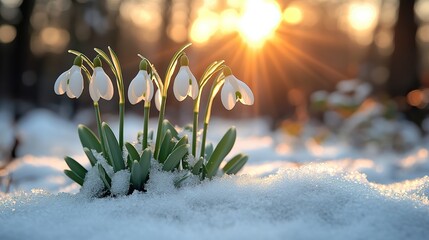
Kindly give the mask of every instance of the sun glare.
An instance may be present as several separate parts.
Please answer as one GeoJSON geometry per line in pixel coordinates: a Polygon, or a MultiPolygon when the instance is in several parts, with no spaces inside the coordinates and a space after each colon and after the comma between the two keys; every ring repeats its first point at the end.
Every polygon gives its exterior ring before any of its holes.
{"type": "Polygon", "coordinates": [[[293,25],[298,24],[302,21],[303,17],[303,16],[302,12],[300,8],[295,6],[291,6],[291,7],[286,8],[283,13],[283,20],[289,24],[293,25]]]}
{"type": "Polygon", "coordinates": [[[353,3],[349,5],[347,19],[351,27],[356,30],[361,31],[369,30],[373,28],[376,22],[377,15],[377,11],[374,5],[369,3],[353,3]]]}
{"type": "Polygon", "coordinates": [[[245,6],[243,14],[240,19],[239,24],[239,31],[241,35],[248,44],[254,46],[259,46],[263,44],[275,31],[278,27],[282,19],[282,13],[279,6],[275,1],[267,0],[249,0],[245,6]]]}

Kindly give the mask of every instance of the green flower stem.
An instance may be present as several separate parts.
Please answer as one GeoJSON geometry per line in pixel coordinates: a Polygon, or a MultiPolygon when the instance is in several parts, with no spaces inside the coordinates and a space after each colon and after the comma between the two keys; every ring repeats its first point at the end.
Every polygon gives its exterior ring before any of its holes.
{"type": "Polygon", "coordinates": [[[150,106],[150,101],[145,101],[144,106],[144,120],[143,133],[142,146],[142,150],[146,149],[148,145],[148,124],[149,120],[150,106]]]}
{"type": "Polygon", "coordinates": [[[104,137],[103,139],[102,135],[102,131],[101,126],[102,125],[101,120],[101,116],[98,102],[93,102],[96,118],[97,125],[99,137],[101,142],[101,147],[103,154],[104,157],[107,158],[107,153],[105,149],[104,137]]]}
{"type": "Polygon", "coordinates": [[[200,157],[204,157],[205,150],[205,146],[207,134],[208,125],[210,120],[213,102],[214,98],[217,94],[218,93],[220,88],[224,82],[224,78],[223,74],[220,74],[217,78],[213,84],[210,92],[206,109],[204,121],[204,125],[201,143],[202,143],[201,148],[200,157]]]}
{"type": "Polygon", "coordinates": [[[157,133],[156,140],[155,148],[154,153],[154,158],[158,158],[159,151],[161,138],[162,137],[161,135],[164,118],[165,113],[166,101],[167,97],[166,96],[162,96],[159,116],[158,123],[157,133]]]}
{"type": "MultiPolygon", "coordinates": [[[[193,130],[192,147],[192,154],[195,158],[196,154],[197,136],[198,128],[198,116],[199,112],[198,111],[194,111],[193,120],[193,130]]],[[[202,146],[204,146],[203,144],[202,146]]]]}
{"type": "Polygon", "coordinates": [[[201,147],[200,158],[203,157],[204,157],[205,151],[206,138],[208,126],[208,123],[204,122],[203,131],[202,139],[201,143],[201,147]]]}
{"type": "Polygon", "coordinates": [[[121,151],[123,150],[124,138],[124,117],[125,103],[123,102],[119,102],[119,118],[120,116],[119,123],[119,144],[121,151]]]}

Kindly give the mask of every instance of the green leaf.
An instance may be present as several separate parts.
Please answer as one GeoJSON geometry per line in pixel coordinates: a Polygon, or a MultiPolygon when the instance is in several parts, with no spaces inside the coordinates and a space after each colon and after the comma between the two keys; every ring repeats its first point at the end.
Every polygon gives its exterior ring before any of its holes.
{"type": "Polygon", "coordinates": [[[111,180],[104,168],[103,168],[101,164],[99,164],[98,167],[100,177],[104,184],[106,188],[110,190],[111,188],[111,180]]]}
{"type": "Polygon", "coordinates": [[[134,160],[132,165],[131,178],[131,182],[134,188],[138,190],[141,190],[143,185],[143,181],[144,181],[141,169],[141,167],[138,161],[136,160],[134,160]]]}
{"type": "Polygon", "coordinates": [[[163,170],[166,171],[171,171],[179,164],[181,159],[185,156],[186,153],[188,153],[189,144],[186,144],[179,147],[170,154],[165,161],[163,166],[163,170]]]}
{"type": "Polygon", "coordinates": [[[216,175],[217,172],[221,163],[231,150],[235,142],[236,138],[236,131],[235,127],[231,127],[225,134],[220,141],[214,150],[209,160],[208,161],[206,166],[207,170],[207,178],[211,178],[216,175]]]}
{"type": "Polygon", "coordinates": [[[130,157],[131,157],[131,160],[139,160],[140,158],[140,157],[137,151],[133,145],[128,142],[126,142],[125,145],[126,148],[130,157]]]}
{"type": "Polygon", "coordinates": [[[213,152],[213,145],[214,144],[210,143],[206,145],[205,150],[205,159],[210,159],[211,156],[213,152]]]}
{"type": "Polygon", "coordinates": [[[170,130],[168,129],[164,135],[164,136],[161,142],[159,154],[158,152],[158,161],[161,163],[163,163],[167,157],[171,152],[174,145],[171,141],[172,141],[172,135],[170,130]]]}
{"type": "Polygon", "coordinates": [[[96,48],[93,49],[102,57],[105,62],[107,62],[112,71],[117,79],[118,79],[117,72],[116,72],[113,64],[106,53],[103,50],[96,48]]]}
{"type": "Polygon", "coordinates": [[[84,167],[75,160],[73,158],[66,156],[64,159],[66,163],[69,167],[71,171],[72,171],[81,178],[84,179],[85,179],[85,174],[86,176],[87,171],[84,167]]]}
{"type": "Polygon", "coordinates": [[[143,151],[143,152],[139,162],[141,168],[143,181],[145,182],[147,180],[149,173],[151,164],[152,154],[150,149],[148,148],[143,151]]]}
{"type": "Polygon", "coordinates": [[[87,127],[84,125],[80,124],[78,127],[78,133],[81,143],[84,148],[93,149],[97,151],[98,152],[102,152],[101,145],[99,140],[95,134],[87,127]]]}
{"type": "Polygon", "coordinates": [[[188,136],[186,135],[184,135],[175,145],[173,149],[173,151],[179,147],[183,145],[188,143],[188,136]]]}
{"type": "Polygon", "coordinates": [[[116,172],[125,169],[125,164],[122,156],[122,152],[120,148],[117,140],[113,132],[107,123],[103,122],[102,125],[102,129],[103,137],[107,146],[106,145],[106,150],[111,160],[114,172],[116,172]]]}
{"type": "Polygon", "coordinates": [[[170,130],[171,133],[174,138],[178,139],[178,133],[174,126],[166,119],[164,119],[163,123],[162,134],[166,134],[164,133],[168,130],[170,130]]]}
{"type": "Polygon", "coordinates": [[[64,174],[74,181],[78,184],[82,186],[84,182],[84,179],[83,179],[77,175],[77,174],[72,171],[68,170],[64,170],[64,174]]]}
{"type": "Polygon", "coordinates": [[[91,164],[91,166],[94,166],[97,162],[98,161],[93,154],[91,150],[85,147],[86,148],[83,148],[84,151],[91,164]]]}
{"type": "Polygon", "coordinates": [[[200,160],[196,162],[194,166],[193,165],[192,174],[197,175],[199,175],[201,171],[200,171],[203,164],[203,158],[200,158],[200,160]]]}
{"type": "Polygon", "coordinates": [[[235,156],[223,167],[223,172],[227,174],[235,174],[241,170],[248,160],[248,156],[243,154],[239,154],[235,156]]]}
{"type": "Polygon", "coordinates": [[[109,45],[108,49],[114,66],[117,72],[117,76],[120,77],[122,76],[122,73],[120,63],[116,54],[109,45]]]}
{"type": "Polygon", "coordinates": [[[75,50],[68,50],[68,52],[77,56],[81,56],[84,61],[92,68],[90,69],[94,69],[94,66],[92,62],[87,56],[80,52],[75,50]]]}

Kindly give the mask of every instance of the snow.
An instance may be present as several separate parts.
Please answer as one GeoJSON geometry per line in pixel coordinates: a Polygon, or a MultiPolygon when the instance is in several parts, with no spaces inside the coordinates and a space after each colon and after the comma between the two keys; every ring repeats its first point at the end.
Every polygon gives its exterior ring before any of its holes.
{"type": "MultiPolygon", "coordinates": [[[[428,137],[423,138],[416,133],[415,127],[404,121],[386,122],[370,111],[360,112],[345,125],[351,134],[356,126],[370,118],[375,119],[373,131],[379,136],[394,133],[400,134],[407,143],[407,151],[398,152],[372,144],[377,151],[372,151],[369,147],[361,149],[352,146],[340,136],[327,134],[325,141],[319,143],[312,137],[325,132],[310,123],[304,126],[300,136],[291,136],[281,131],[271,132],[267,119],[255,119],[239,120],[236,144],[227,160],[239,152],[249,155],[249,162],[238,176],[225,176],[201,183],[193,176],[187,179],[180,188],[174,187],[174,183],[183,173],[160,171],[161,167],[153,160],[151,174],[146,187],[147,192],[123,196],[128,189],[129,171],[114,172],[100,153],[93,153],[112,180],[112,191],[116,197],[95,198],[104,186],[98,175],[98,166],[91,167],[81,148],[77,134],[76,123],[61,118],[46,110],[36,110],[25,115],[15,128],[20,140],[18,156],[0,175],[11,179],[10,194],[0,194],[0,239],[134,239],[144,237],[151,239],[319,239],[425,239],[429,234],[429,148],[428,137]],[[63,159],[64,155],[70,155],[89,170],[82,188],[65,176],[62,171],[67,168],[63,159]]],[[[208,140],[217,143],[230,126],[237,124],[237,120],[213,119],[209,128],[208,140]]],[[[142,125],[142,116],[127,114],[125,121],[126,128],[125,141],[135,142],[142,125]]],[[[116,133],[117,122],[107,119],[116,133]]],[[[150,119],[150,129],[155,127],[157,119],[150,119]]]]}
{"type": "Polygon", "coordinates": [[[211,182],[175,189],[161,181],[153,181],[145,194],[137,193],[130,196],[104,199],[90,199],[80,194],[75,195],[63,193],[56,195],[41,191],[30,193],[17,193],[1,197],[0,216],[0,235],[7,239],[134,239],[142,237],[153,239],[198,239],[202,236],[206,239],[405,239],[425,239],[429,233],[429,209],[427,196],[429,185],[428,177],[397,187],[369,183],[362,174],[355,172],[348,173],[320,164],[313,164],[301,168],[281,170],[270,176],[261,178],[248,175],[218,178],[211,182]]]}

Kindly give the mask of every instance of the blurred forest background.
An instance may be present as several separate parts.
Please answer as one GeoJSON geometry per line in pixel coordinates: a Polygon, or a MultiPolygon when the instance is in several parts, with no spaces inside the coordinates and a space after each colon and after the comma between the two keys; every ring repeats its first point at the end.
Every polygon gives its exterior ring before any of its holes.
{"type": "MultiPolygon", "coordinates": [[[[233,116],[270,116],[274,124],[289,117],[306,118],[310,95],[317,90],[333,91],[340,80],[357,78],[372,85],[372,96],[381,99],[393,99],[398,109],[418,124],[424,118],[429,100],[429,31],[429,0],[213,0],[0,0],[0,101],[3,107],[7,107],[14,111],[16,118],[35,107],[49,108],[71,118],[78,109],[91,107],[89,95],[86,91],[78,101],[55,95],[52,86],[59,75],[71,66],[74,56],[67,53],[67,49],[76,49],[94,58],[93,47],[104,49],[110,46],[116,51],[122,63],[126,87],[138,70],[139,59],[136,53],[141,53],[153,62],[162,76],[170,58],[176,49],[189,41],[194,44],[187,52],[190,59],[190,66],[197,78],[209,63],[223,58],[238,78],[248,83],[255,93],[255,107],[237,106],[240,110],[231,112],[233,116]]],[[[192,111],[190,99],[180,106],[174,98],[170,96],[167,113],[180,120],[180,112],[192,111]]],[[[215,102],[216,115],[224,116],[227,111],[221,108],[220,100],[215,102]]],[[[115,112],[117,107],[115,101],[108,104],[101,104],[104,109],[115,112]]],[[[126,111],[142,110],[136,107],[126,111]]]]}

